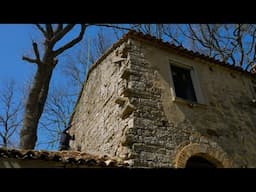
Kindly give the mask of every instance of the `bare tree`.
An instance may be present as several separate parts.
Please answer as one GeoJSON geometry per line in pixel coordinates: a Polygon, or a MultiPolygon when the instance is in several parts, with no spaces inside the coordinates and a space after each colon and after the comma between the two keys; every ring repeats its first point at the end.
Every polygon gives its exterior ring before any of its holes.
{"type": "Polygon", "coordinates": [[[90,65],[96,61],[110,46],[113,40],[107,32],[100,29],[97,34],[92,38],[88,36],[87,39],[82,41],[79,49],[73,52],[72,55],[68,54],[66,56],[64,65],[61,69],[66,78],[64,82],[69,83],[73,85],[67,87],[65,83],[57,86],[52,86],[48,93],[48,97],[46,101],[44,112],[39,122],[38,129],[41,134],[38,136],[39,140],[36,146],[38,148],[45,145],[48,149],[56,149],[59,142],[61,132],[68,126],[69,119],[75,104],[75,102],[84,82],[84,80],[90,65]],[[69,79],[70,81],[66,80],[69,79]],[[45,136],[40,135],[42,134],[45,136]]]}
{"type": "Polygon", "coordinates": [[[42,144],[48,144],[47,148],[50,149],[57,149],[59,142],[61,132],[66,128],[67,128],[72,111],[75,104],[76,98],[77,97],[69,94],[73,90],[69,90],[68,86],[53,86],[53,88],[49,93],[48,98],[45,105],[45,109],[39,124],[39,129],[43,129],[42,130],[46,136],[47,135],[46,139],[41,139],[37,146],[41,145],[42,144]]]}
{"type": "Polygon", "coordinates": [[[21,103],[15,96],[14,89],[15,91],[15,85],[14,81],[8,81],[2,88],[0,92],[1,93],[0,98],[0,139],[1,137],[0,145],[3,147],[7,147],[12,146],[13,148],[15,144],[13,143],[11,139],[14,135],[14,134],[18,132],[21,125],[21,119],[20,114],[22,107],[21,103]]]}
{"type": "Polygon", "coordinates": [[[195,50],[202,51],[203,50],[205,54],[214,58],[243,68],[250,71],[252,65],[255,63],[256,55],[256,43],[255,39],[256,35],[256,25],[242,24],[204,24],[196,25],[188,24],[187,27],[187,35],[189,39],[196,42],[198,46],[196,47],[194,46],[195,50]]]}
{"type": "Polygon", "coordinates": [[[75,93],[73,94],[78,95],[83,85],[84,81],[86,75],[90,65],[95,61],[94,55],[92,51],[93,50],[90,46],[90,39],[88,39],[87,42],[83,41],[80,48],[78,51],[71,55],[70,54],[66,56],[66,61],[62,69],[63,74],[67,76],[71,81],[75,88],[75,93]]]}
{"type": "Polygon", "coordinates": [[[85,78],[89,68],[91,64],[93,64],[111,45],[115,39],[113,34],[106,33],[101,27],[97,33],[96,33],[95,37],[92,38],[88,36],[87,39],[82,41],[80,49],[74,54],[70,55],[67,55],[65,66],[63,68],[63,73],[69,77],[73,83],[73,84],[76,88],[76,92],[74,94],[78,95],[80,90],[81,90],[85,78]]]}
{"type": "Polygon", "coordinates": [[[255,63],[256,55],[256,24],[142,24],[137,26],[136,24],[135,29],[142,32],[146,34],[150,34],[167,41],[177,46],[181,46],[214,58],[215,59],[229,63],[231,65],[235,65],[240,67],[248,71],[252,71],[255,63]]]}
{"type": "Polygon", "coordinates": [[[132,24],[131,27],[133,29],[141,32],[145,34],[149,34],[150,35],[155,36],[160,39],[163,37],[163,24],[132,24]]]}
{"type": "Polygon", "coordinates": [[[74,24],[59,24],[55,25],[49,24],[44,25],[36,24],[37,29],[42,33],[44,44],[43,42],[44,50],[40,53],[38,48],[38,44],[35,42],[32,43],[34,54],[34,59],[23,55],[23,59],[31,63],[36,64],[37,68],[36,74],[35,74],[32,87],[30,90],[26,103],[23,121],[23,125],[20,134],[20,148],[25,149],[34,149],[37,139],[37,129],[39,120],[42,114],[48,93],[49,86],[52,75],[52,73],[58,62],[57,57],[61,55],[65,51],[69,49],[81,41],[88,25],[82,24],[80,30],[79,34],[74,38],[68,42],[56,48],[56,44],[60,42],[76,25],[74,24]]]}
{"type": "Polygon", "coordinates": [[[94,39],[94,42],[96,43],[93,44],[95,49],[96,49],[96,55],[93,57],[98,58],[111,46],[111,44],[114,42],[113,37],[111,38],[107,35],[109,34],[104,33],[102,28],[100,28],[99,31],[94,39]]]}

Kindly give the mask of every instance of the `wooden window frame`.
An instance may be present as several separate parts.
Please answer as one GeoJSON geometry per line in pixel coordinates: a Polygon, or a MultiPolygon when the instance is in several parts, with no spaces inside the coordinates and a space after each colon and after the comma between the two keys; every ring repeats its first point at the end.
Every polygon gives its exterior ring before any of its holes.
{"type": "Polygon", "coordinates": [[[175,101],[188,103],[195,104],[206,104],[206,101],[204,96],[203,95],[199,81],[198,77],[198,73],[195,66],[183,63],[176,60],[170,59],[169,60],[170,82],[171,88],[172,100],[175,101]],[[192,82],[196,98],[197,101],[196,102],[179,97],[176,96],[174,83],[173,79],[171,66],[173,66],[171,65],[185,69],[190,71],[190,75],[192,82]]]}

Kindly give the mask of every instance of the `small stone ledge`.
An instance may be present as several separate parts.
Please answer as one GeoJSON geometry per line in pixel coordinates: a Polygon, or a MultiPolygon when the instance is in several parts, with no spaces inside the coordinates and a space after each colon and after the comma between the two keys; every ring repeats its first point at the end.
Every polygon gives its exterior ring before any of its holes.
{"type": "Polygon", "coordinates": [[[194,102],[187,100],[177,97],[175,97],[174,99],[173,97],[173,102],[176,103],[177,103],[181,104],[186,105],[191,108],[198,107],[207,109],[206,108],[209,106],[206,104],[194,102]]]}
{"type": "Polygon", "coordinates": [[[121,95],[125,97],[127,97],[131,95],[132,94],[132,90],[129,88],[125,88],[121,91],[121,95]]]}
{"type": "Polygon", "coordinates": [[[126,60],[125,58],[115,57],[112,59],[113,64],[114,63],[119,63],[126,60]]]}
{"type": "Polygon", "coordinates": [[[125,103],[127,104],[125,104],[121,113],[121,118],[124,119],[128,117],[129,115],[130,117],[130,115],[134,110],[135,112],[135,108],[136,109],[134,105],[133,105],[128,102],[125,103]]]}
{"type": "Polygon", "coordinates": [[[124,79],[128,79],[132,72],[131,71],[129,68],[124,68],[121,73],[120,78],[124,79]]]}
{"type": "Polygon", "coordinates": [[[140,76],[140,74],[139,74],[135,71],[129,68],[123,68],[121,72],[120,78],[123,79],[128,79],[130,75],[140,76]]]}
{"type": "Polygon", "coordinates": [[[122,105],[129,100],[125,97],[117,96],[115,99],[115,103],[121,105],[122,105]]]}

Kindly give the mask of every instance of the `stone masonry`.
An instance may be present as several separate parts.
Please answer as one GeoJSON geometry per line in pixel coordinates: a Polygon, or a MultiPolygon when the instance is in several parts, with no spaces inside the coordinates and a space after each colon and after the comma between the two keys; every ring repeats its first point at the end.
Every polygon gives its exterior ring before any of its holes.
{"type": "Polygon", "coordinates": [[[188,159],[194,155],[201,156],[219,167],[256,167],[256,106],[252,101],[256,95],[254,91],[252,82],[256,77],[230,67],[219,65],[214,61],[209,60],[176,48],[171,48],[164,44],[140,34],[130,32],[115,44],[92,66],[72,116],[70,133],[75,135],[75,140],[71,142],[71,150],[77,150],[97,155],[108,155],[120,158],[128,162],[134,167],[185,167],[188,159]],[[201,100],[197,103],[177,99],[173,95],[173,85],[171,79],[170,63],[180,63],[191,66],[195,72],[197,89],[200,93],[201,100]]]}

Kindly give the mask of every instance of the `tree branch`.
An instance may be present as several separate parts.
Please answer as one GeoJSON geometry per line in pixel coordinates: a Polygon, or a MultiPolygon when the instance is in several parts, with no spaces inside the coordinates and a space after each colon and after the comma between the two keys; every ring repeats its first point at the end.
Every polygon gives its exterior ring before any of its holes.
{"type": "Polygon", "coordinates": [[[32,59],[28,57],[24,56],[23,55],[22,60],[23,60],[27,61],[31,63],[36,63],[37,65],[37,60],[36,59],[32,59]]]}
{"type": "Polygon", "coordinates": [[[164,33],[163,31],[164,35],[168,36],[170,39],[169,43],[170,42],[172,42],[178,46],[182,46],[181,42],[179,41],[177,41],[179,40],[170,33],[168,33],[164,31],[164,33]]]}
{"type": "Polygon", "coordinates": [[[9,130],[8,136],[7,137],[9,138],[14,134],[18,127],[21,123],[23,121],[20,121],[20,122],[11,126],[10,125],[10,129],[12,129],[12,131],[9,130]]]}
{"type": "Polygon", "coordinates": [[[197,34],[194,30],[192,26],[190,25],[192,24],[188,24],[189,29],[193,37],[204,47],[210,49],[211,47],[204,42],[197,34]]]}
{"type": "Polygon", "coordinates": [[[0,114],[0,122],[3,123],[4,123],[4,119],[0,114]]]}
{"type": "Polygon", "coordinates": [[[51,38],[53,39],[50,39],[50,42],[53,44],[60,40],[64,35],[65,37],[65,33],[66,34],[76,25],[74,24],[68,24],[65,28],[60,30],[60,31],[55,34],[56,35],[51,38]]]}
{"type": "Polygon", "coordinates": [[[40,59],[40,56],[37,44],[38,43],[34,42],[32,43],[34,52],[36,57],[36,59],[33,59],[26,56],[23,56],[22,59],[23,60],[27,61],[31,63],[37,63],[35,64],[40,65],[42,63],[40,59]]]}
{"type": "Polygon", "coordinates": [[[47,37],[47,34],[43,27],[39,24],[35,24],[38,29],[42,32],[45,37],[47,37]]]}
{"type": "Polygon", "coordinates": [[[53,29],[51,24],[46,24],[46,28],[48,36],[51,38],[53,35],[53,29]]]}
{"type": "Polygon", "coordinates": [[[61,47],[55,51],[53,51],[54,57],[58,56],[60,54],[66,50],[72,47],[76,44],[82,40],[85,30],[87,26],[88,25],[81,24],[81,30],[78,36],[66,44],[61,47]]]}
{"type": "Polygon", "coordinates": [[[36,42],[33,42],[33,48],[36,58],[38,64],[40,64],[41,63],[40,56],[37,44],[36,42]]]}
{"type": "Polygon", "coordinates": [[[56,34],[60,32],[63,28],[63,24],[58,24],[58,25],[55,31],[53,32],[56,34]]]}
{"type": "Polygon", "coordinates": [[[251,36],[252,38],[251,43],[252,41],[251,46],[247,53],[248,54],[252,51],[254,46],[255,40],[256,29],[254,29],[254,31],[251,36]]]}
{"type": "Polygon", "coordinates": [[[4,136],[0,131],[0,136],[3,140],[4,136]]]}
{"type": "Polygon", "coordinates": [[[131,28],[129,28],[117,26],[112,25],[108,24],[93,24],[96,26],[100,26],[113,28],[125,30],[131,30],[131,28]]]}

